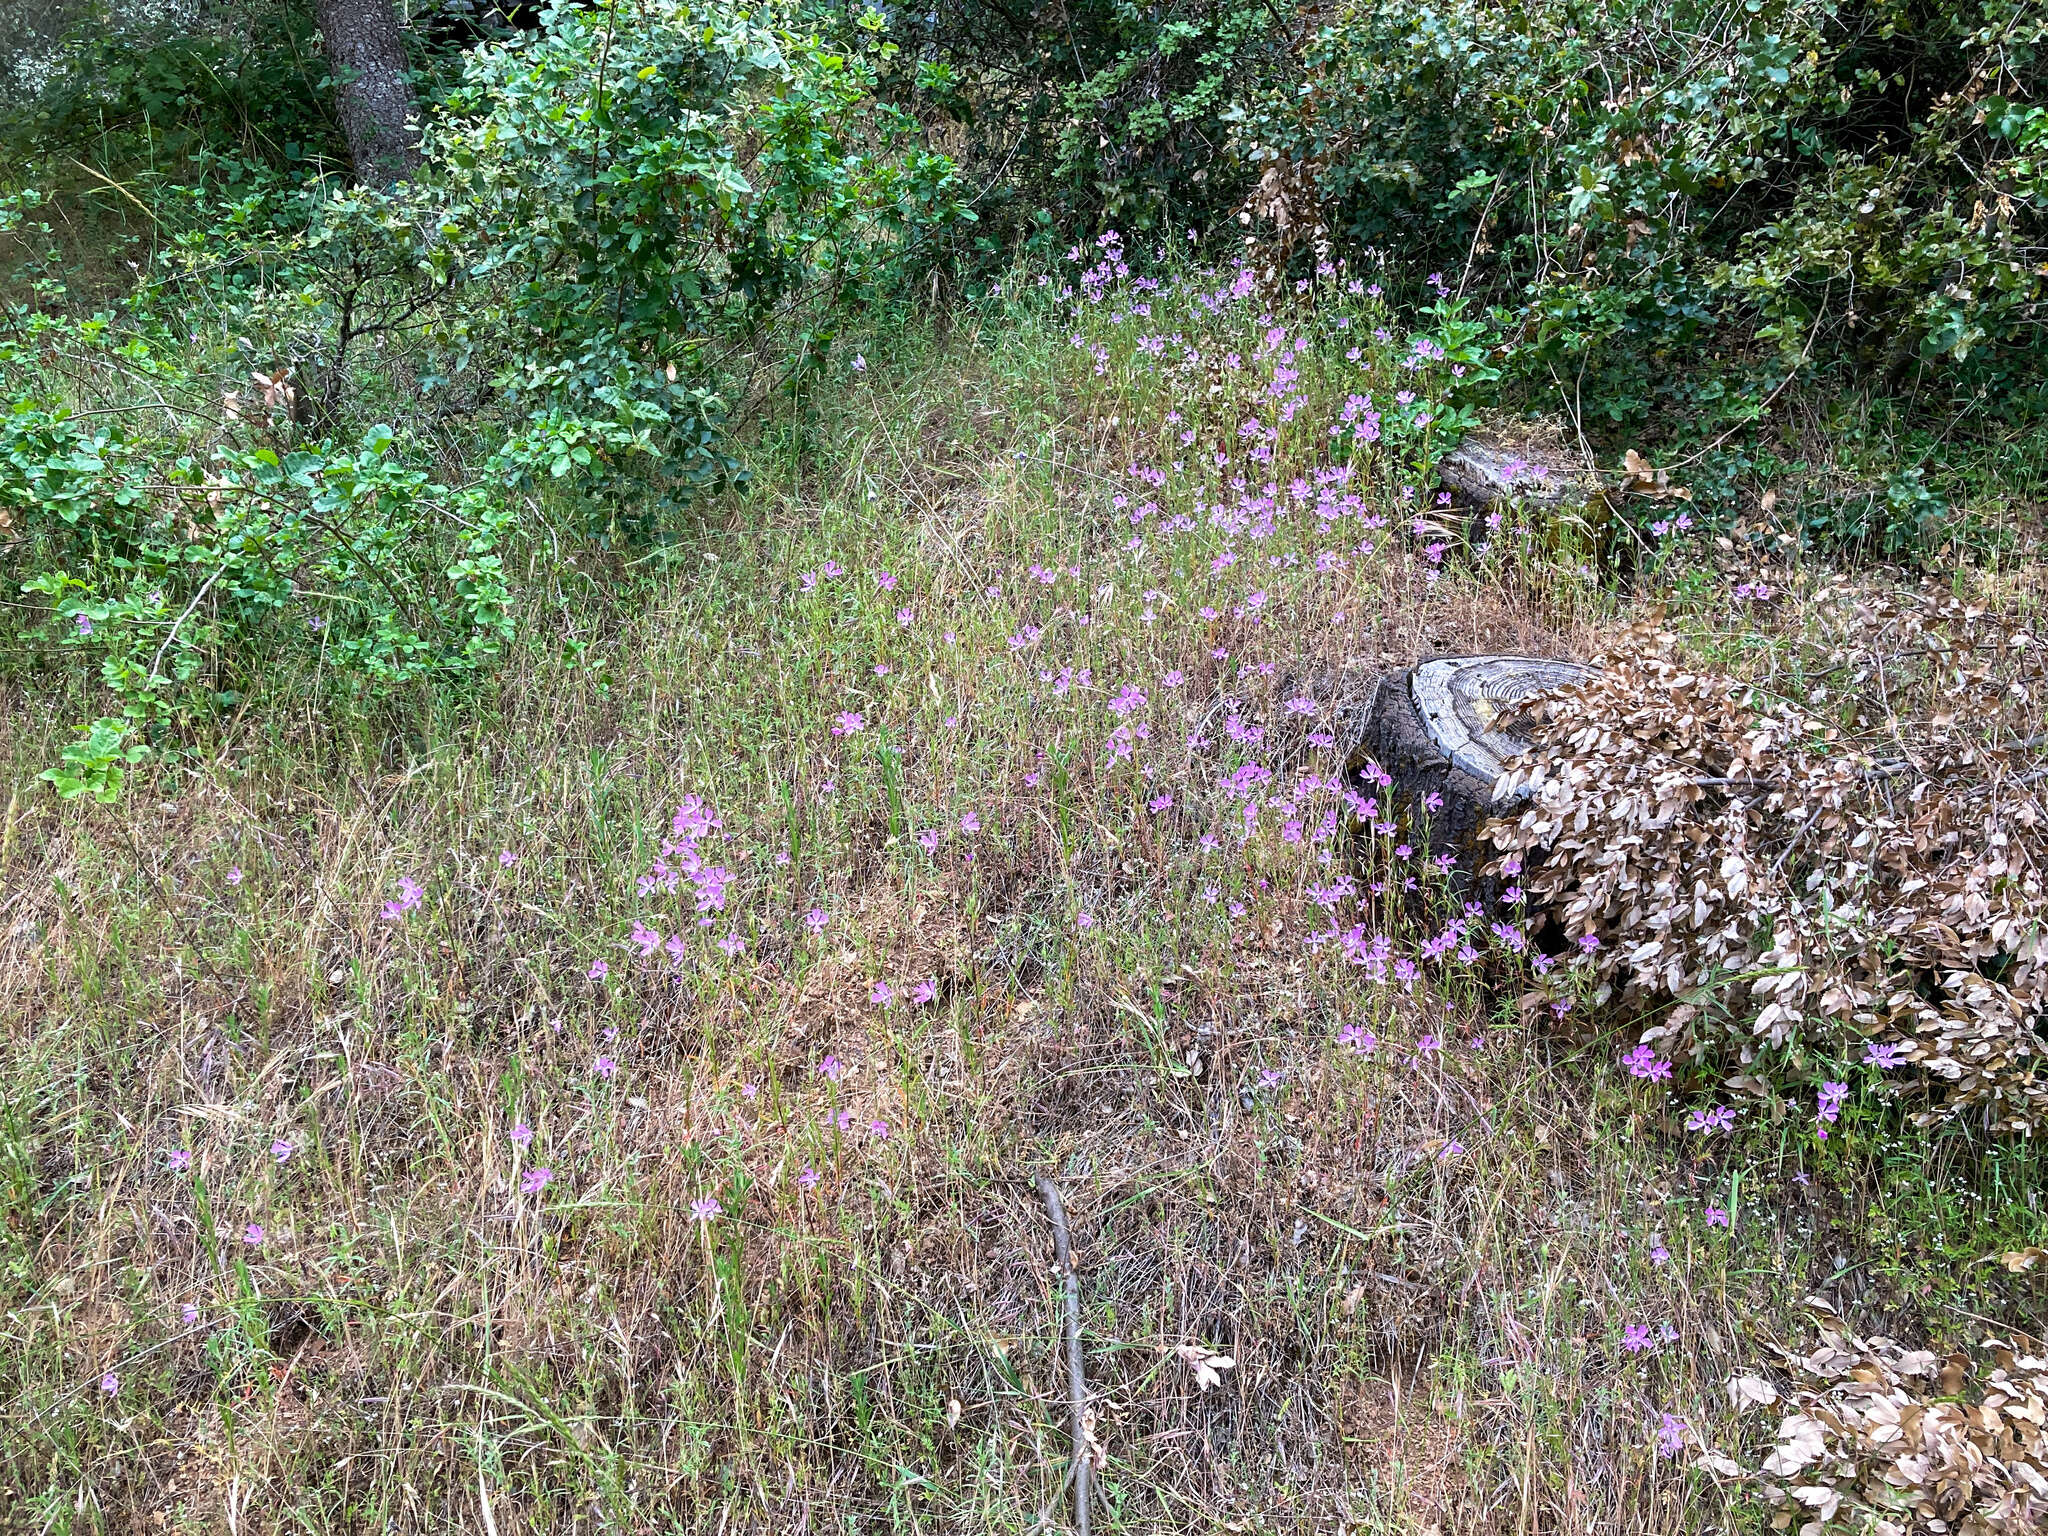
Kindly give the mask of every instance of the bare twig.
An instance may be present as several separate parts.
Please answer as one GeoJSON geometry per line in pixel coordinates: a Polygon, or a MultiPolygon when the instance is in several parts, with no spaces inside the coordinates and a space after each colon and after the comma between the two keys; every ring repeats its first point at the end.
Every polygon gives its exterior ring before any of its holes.
{"type": "Polygon", "coordinates": [[[142,202],[130,188],[73,156],[65,156],[73,164],[104,185],[120,194],[141,211],[153,224],[159,221],[150,207],[142,202]]]}
{"type": "Polygon", "coordinates": [[[1500,178],[1496,177],[1480,216],[1476,223],[1473,237],[1456,292],[1456,297],[1462,299],[1479,244],[1483,240],[1486,224],[1502,184],[1500,178]]]}
{"type": "Polygon", "coordinates": [[[1038,1186],[1053,1226],[1056,1262],[1065,1292],[1066,1337],[1073,1447],[1074,1529],[1077,1536],[1089,1536],[1090,1458],[1086,1420],[1087,1391],[1081,1340],[1078,1277],[1072,1260],[1066,1216],[1058,1189],[1050,1178],[1043,1178],[1038,1186]]]}
{"type": "Polygon", "coordinates": [[[1820,811],[1816,808],[1809,815],[1778,855],[1771,866],[1770,873],[1775,877],[1781,870],[1809,831],[1822,820],[1820,811]]]}
{"type": "Polygon", "coordinates": [[[166,652],[175,639],[183,624],[200,603],[220,575],[225,572],[226,566],[222,565],[208,577],[174,623],[153,657],[145,687],[152,688],[159,679],[159,669],[166,652]]]}

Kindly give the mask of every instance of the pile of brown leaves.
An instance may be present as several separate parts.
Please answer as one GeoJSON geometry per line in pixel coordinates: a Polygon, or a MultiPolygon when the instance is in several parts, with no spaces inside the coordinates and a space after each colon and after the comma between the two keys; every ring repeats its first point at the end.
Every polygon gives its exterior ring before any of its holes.
{"type": "Polygon", "coordinates": [[[1517,815],[1492,821],[1485,835],[1522,864],[1519,885],[1569,936],[1597,935],[1598,994],[1651,1012],[1643,1041],[1726,1071],[1731,1089],[1763,1091],[1765,1075],[1804,1075],[1810,1051],[1839,1060],[1862,1038],[1894,1042],[1929,1091],[1925,1120],[1978,1106],[1991,1126],[2020,1133],[2048,1122],[2048,939],[2039,707],[2048,694],[2038,639],[1938,593],[1819,593],[1807,611],[1839,626],[1799,677],[1748,681],[1683,663],[1674,636],[1644,626],[1620,636],[1589,681],[1528,700],[1519,725],[1535,743],[1500,785],[1528,795],[1517,815]]]}
{"type": "Polygon", "coordinates": [[[1903,1536],[1908,1531],[1990,1536],[2038,1530],[2048,1505],[2048,1358],[1992,1338],[1982,1346],[1989,1362],[1903,1349],[1885,1338],[1860,1339],[1824,1326],[1819,1347],[1806,1356],[1777,1351],[1794,1384],[1784,1393],[1760,1375],[1738,1375],[1727,1384],[1736,1409],[1784,1405],[1773,1448],[1753,1473],[1717,1451],[1702,1452],[1699,1463],[1725,1477],[1755,1482],[1776,1511],[1771,1528],[1812,1536],[1835,1530],[1875,1531],[1876,1536],[1903,1536]]]}

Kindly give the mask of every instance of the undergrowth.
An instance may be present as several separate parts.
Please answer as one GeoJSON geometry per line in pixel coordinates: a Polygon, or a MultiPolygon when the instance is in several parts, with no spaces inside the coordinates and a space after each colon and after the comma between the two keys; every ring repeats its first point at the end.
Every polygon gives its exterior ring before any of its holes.
{"type": "MultiPolygon", "coordinates": [[[[1113,241],[937,333],[908,326],[794,396],[753,445],[754,490],[705,504],[659,552],[525,550],[521,625],[497,672],[460,708],[428,695],[359,711],[298,673],[294,705],[233,715],[189,753],[138,766],[121,801],[57,800],[38,784],[80,701],[13,683],[0,744],[11,789],[0,856],[0,1212],[0,1501],[23,1530],[1039,1529],[1060,1514],[1067,1454],[1055,1282],[1035,1178],[1058,1180],[1075,1225],[1104,1529],[1707,1530],[1758,1523],[1693,1457],[1739,1436],[1723,1383],[1771,1342],[1808,1343],[1803,1299],[1818,1292],[1860,1328],[1942,1348],[2040,1315],[2041,1278],[1988,1260],[2044,1241],[2041,1150],[1912,1129],[1874,1071],[1856,1079],[1825,1142],[1796,1117],[1699,1130],[1574,997],[1587,968],[1535,952],[1517,919],[1481,910],[1343,770],[1355,712],[1382,671],[1425,653],[1574,647],[1615,616],[1589,551],[1522,508],[1466,536],[1419,486],[1460,391],[1451,314],[1324,274],[1316,305],[1225,271],[1134,282],[1113,241]],[[1188,1343],[1234,1361],[1206,1391],[1176,1349],[1188,1343]]],[[[1698,644],[1738,645],[1740,605],[1705,595],[1698,644]]],[[[1706,546],[1671,565],[1732,592],[1706,546]]]]}

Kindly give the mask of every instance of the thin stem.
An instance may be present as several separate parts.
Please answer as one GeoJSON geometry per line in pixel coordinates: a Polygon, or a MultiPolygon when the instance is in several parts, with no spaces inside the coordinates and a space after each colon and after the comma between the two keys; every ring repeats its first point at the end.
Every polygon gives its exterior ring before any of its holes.
{"type": "Polygon", "coordinates": [[[1038,1183],[1054,1232],[1055,1258],[1065,1292],[1066,1339],[1073,1452],[1072,1478],[1075,1510],[1074,1527],[1077,1536],[1089,1536],[1090,1462],[1086,1416],[1087,1389],[1081,1338],[1078,1276],[1073,1263],[1064,1208],[1059,1191],[1051,1178],[1044,1178],[1038,1183]]]}

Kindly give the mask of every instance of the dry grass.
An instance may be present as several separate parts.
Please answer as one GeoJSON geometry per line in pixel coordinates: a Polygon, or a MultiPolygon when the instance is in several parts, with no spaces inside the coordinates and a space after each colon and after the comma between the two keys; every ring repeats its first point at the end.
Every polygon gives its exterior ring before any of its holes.
{"type": "MultiPolygon", "coordinates": [[[[1597,590],[1506,536],[1491,560],[1432,563],[1397,524],[1339,572],[1313,558],[1359,542],[1298,514],[1220,573],[1206,527],[1129,560],[1125,466],[1172,456],[1173,380],[1097,317],[1114,366],[1098,377],[1052,325],[1013,316],[928,355],[909,345],[761,447],[762,487],[689,533],[657,574],[591,553],[531,568],[527,650],[487,700],[417,703],[374,730],[315,696],[270,704],[105,810],[59,805],[30,788],[66,713],[35,691],[10,697],[0,1003],[5,1012],[0,1499],[23,1530],[1016,1530],[1060,1528],[1066,1450],[1048,1233],[1031,1180],[1055,1176],[1072,1211],[1103,1446],[1101,1529],[1681,1531],[1735,1519],[1705,1476],[1655,1449],[1664,1412],[1709,1438],[1729,1417],[1719,1384],[1820,1285],[1906,1339],[2025,1311],[2032,1281],[1955,1265],[1950,1246],[2040,1224],[2031,1154],[1919,1149],[1877,1121],[1819,1153],[1793,1136],[1686,1144],[1673,1107],[1615,1071],[1613,1041],[1523,1028],[1506,960],[1436,967],[1411,992],[1300,941],[1329,920],[1306,893],[1333,874],[1270,813],[1249,841],[1219,779],[1241,761],[1330,775],[1340,751],[1312,746],[1386,667],[1432,651],[1550,648],[1608,620],[1597,590]],[[635,890],[686,792],[724,818],[705,855],[735,870],[728,908],[701,932],[686,899],[635,890]],[[1152,782],[1104,753],[1107,697],[1142,684],[1152,782]],[[1186,1341],[1219,1347],[1237,1366],[1206,1394],[1170,1351],[1186,1341]],[[633,923],[684,930],[684,963],[635,960],[633,923]],[[1897,1241],[1896,1225],[1953,1205],[1942,1244],[1897,1241]],[[424,888],[417,910],[380,919],[403,877],[424,888]],[[1093,684],[1059,693],[1037,673],[1087,665],[1093,684]],[[1673,1341],[1624,1351],[1627,1325],[1668,1326],[1673,1341]],[[1221,735],[1231,714],[1268,733],[1240,750],[1221,735]],[[1995,1220],[1960,1195],[2002,1178],[1995,1220]],[[1366,1056],[1338,1041],[1356,1023],[1381,1042],[1366,1056]],[[1041,588],[1028,565],[1082,568],[1041,588]]],[[[1345,376],[1327,332],[1305,362],[1306,426],[1282,451],[1321,463],[1345,376]]],[[[1410,951],[1442,918],[1397,891],[1349,914],[1410,951]]],[[[1175,320],[1209,350],[1257,345],[1248,306],[1175,320]]],[[[1245,401],[1195,393],[1177,407],[1222,442],[1245,401]]],[[[1373,469],[1358,514],[1403,515],[1398,471],[1373,469]]],[[[1368,877],[1399,876],[1387,837],[1360,852],[1368,877]]]]}

